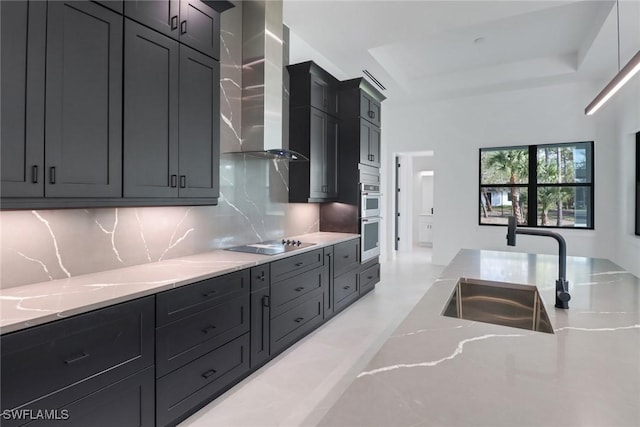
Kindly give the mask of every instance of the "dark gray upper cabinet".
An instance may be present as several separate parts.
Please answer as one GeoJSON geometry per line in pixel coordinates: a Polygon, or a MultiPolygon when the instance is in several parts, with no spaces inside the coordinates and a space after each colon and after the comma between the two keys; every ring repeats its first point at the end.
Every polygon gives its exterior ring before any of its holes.
{"type": "Polygon", "coordinates": [[[194,50],[181,45],[180,52],[180,87],[179,104],[180,108],[179,133],[179,193],[181,197],[217,198],[219,194],[219,159],[220,155],[219,120],[219,65],[217,61],[194,50]]]}
{"type": "Polygon", "coordinates": [[[217,61],[128,19],[125,26],[125,92],[124,191],[125,197],[172,197],[217,198],[219,188],[219,65],[217,61]]]}
{"type": "Polygon", "coordinates": [[[312,106],[333,116],[337,116],[339,111],[338,84],[338,80],[312,61],[286,66],[290,76],[290,107],[312,106]]]}
{"type": "Polygon", "coordinates": [[[143,24],[199,51],[214,58],[219,59],[219,44],[220,14],[215,8],[200,0],[134,0],[125,2],[125,15],[143,24]]]}
{"type": "Polygon", "coordinates": [[[337,190],[338,134],[339,128],[337,119],[312,107],[291,108],[290,117],[290,148],[299,152],[309,158],[310,162],[291,162],[289,169],[289,202],[315,202],[334,201],[338,198],[337,190]]]}
{"type": "Polygon", "coordinates": [[[45,166],[46,170],[45,193],[46,197],[120,197],[122,193],[122,33],[123,17],[92,2],[48,2],[47,33],[45,127],[46,153],[45,166]]]}
{"type": "Polygon", "coordinates": [[[124,73],[125,79],[124,102],[124,197],[178,197],[178,125],[179,71],[179,45],[176,41],[132,21],[125,19],[125,64],[124,73]]]}
{"type": "Polygon", "coordinates": [[[360,121],[360,163],[376,167],[380,167],[380,128],[361,118],[360,121]]]}
{"type": "Polygon", "coordinates": [[[360,96],[360,117],[365,119],[379,127],[381,126],[381,105],[379,101],[365,91],[361,89],[360,96]]]}
{"type": "Polygon", "coordinates": [[[1,1],[0,5],[1,25],[1,50],[2,55],[0,76],[2,93],[0,110],[1,118],[0,136],[1,164],[1,192],[4,197],[43,197],[44,145],[44,99],[46,26],[46,3],[38,1],[1,1]]]}
{"type": "Polygon", "coordinates": [[[339,121],[337,117],[338,107],[338,81],[331,75],[311,61],[287,66],[290,78],[290,118],[289,122],[290,148],[310,158],[308,163],[291,162],[289,172],[290,180],[289,202],[318,202],[335,201],[338,196],[338,161],[339,121]]]}

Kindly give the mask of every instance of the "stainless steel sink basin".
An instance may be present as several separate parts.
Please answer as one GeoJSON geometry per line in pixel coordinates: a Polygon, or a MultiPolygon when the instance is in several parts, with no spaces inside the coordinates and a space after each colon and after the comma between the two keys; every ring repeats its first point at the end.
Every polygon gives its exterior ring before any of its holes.
{"type": "Polygon", "coordinates": [[[442,315],[452,317],[525,329],[554,334],[553,329],[536,287],[534,286],[465,278],[460,278],[457,283],[451,296],[444,309],[442,315]]]}

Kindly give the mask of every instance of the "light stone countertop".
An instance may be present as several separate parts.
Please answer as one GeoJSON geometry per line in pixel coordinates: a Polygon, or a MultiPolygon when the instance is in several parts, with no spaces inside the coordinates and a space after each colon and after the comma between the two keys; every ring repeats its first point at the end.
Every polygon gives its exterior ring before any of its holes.
{"type": "Polygon", "coordinates": [[[26,285],[0,290],[0,334],[8,333],[126,301],[251,267],[360,237],[358,234],[318,232],[291,237],[296,239],[316,245],[290,252],[271,256],[219,250],[114,270],[76,276],[69,278],[26,285]]]}
{"type": "Polygon", "coordinates": [[[571,298],[569,310],[554,309],[554,293],[558,256],[462,249],[399,327],[321,420],[320,426],[391,426],[395,427],[410,426],[640,426],[640,280],[608,260],[568,256],[567,273],[571,298]],[[460,277],[537,285],[555,333],[550,334],[442,316],[442,311],[460,277]]]}

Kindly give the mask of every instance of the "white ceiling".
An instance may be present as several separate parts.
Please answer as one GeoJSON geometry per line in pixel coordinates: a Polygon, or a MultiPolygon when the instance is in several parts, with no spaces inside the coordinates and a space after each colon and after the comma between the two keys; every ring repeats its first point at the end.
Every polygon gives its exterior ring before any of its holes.
{"type": "Polygon", "coordinates": [[[332,64],[328,68],[343,79],[362,76],[362,70],[367,69],[387,87],[386,96],[411,99],[437,99],[544,85],[590,78],[610,78],[617,70],[617,29],[615,15],[616,0],[590,1],[344,1],[284,0],[284,23],[326,62],[332,64]]]}

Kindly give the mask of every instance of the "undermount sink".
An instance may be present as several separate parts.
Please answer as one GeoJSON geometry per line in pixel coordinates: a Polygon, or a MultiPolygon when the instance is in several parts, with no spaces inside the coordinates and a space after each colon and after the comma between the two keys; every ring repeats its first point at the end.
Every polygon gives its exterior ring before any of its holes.
{"type": "Polygon", "coordinates": [[[554,334],[553,328],[538,292],[536,286],[507,283],[466,278],[460,278],[457,283],[452,294],[445,307],[442,315],[446,316],[542,332],[554,334]]]}

